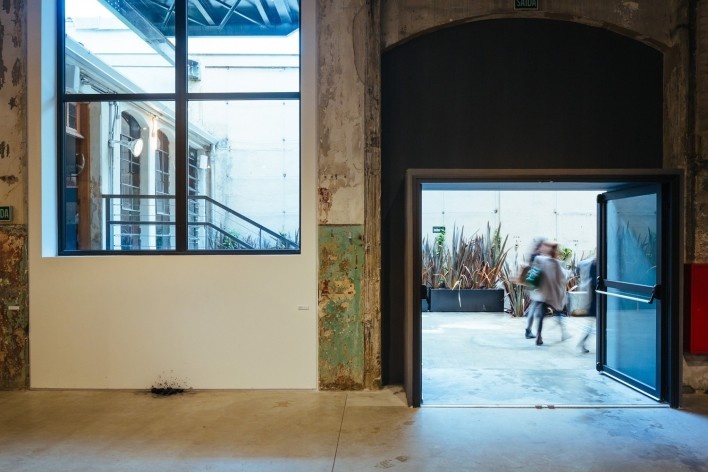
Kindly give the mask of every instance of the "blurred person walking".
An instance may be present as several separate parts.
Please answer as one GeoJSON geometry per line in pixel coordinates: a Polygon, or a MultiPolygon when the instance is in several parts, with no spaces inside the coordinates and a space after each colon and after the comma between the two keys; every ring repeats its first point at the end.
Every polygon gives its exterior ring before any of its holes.
{"type": "MultiPolygon", "coordinates": [[[[534,316],[535,303],[532,302],[526,310],[527,324],[526,322],[525,337],[528,339],[533,339],[537,336],[533,333],[532,329],[535,317],[534,316]]],[[[528,268],[533,265],[535,259],[541,252],[541,248],[547,238],[540,237],[534,239],[529,256],[529,264],[528,268]]],[[[521,283],[526,282],[522,280],[521,283]]]]}
{"type": "MultiPolygon", "coordinates": [[[[565,305],[567,274],[559,259],[559,246],[558,242],[544,240],[540,245],[538,254],[534,259],[533,264],[540,268],[541,272],[540,284],[530,293],[531,302],[530,315],[537,322],[536,345],[543,345],[542,333],[544,316],[549,313],[560,317],[565,305]]],[[[562,319],[558,318],[561,328],[563,341],[567,337],[562,319]]]]}
{"type": "Polygon", "coordinates": [[[583,332],[577,345],[579,352],[585,354],[591,352],[586,348],[586,343],[591,334],[594,334],[596,330],[596,294],[595,290],[597,282],[597,262],[595,257],[578,262],[578,266],[580,277],[580,290],[586,294],[586,301],[587,311],[586,315],[590,320],[583,325],[583,332]]]}

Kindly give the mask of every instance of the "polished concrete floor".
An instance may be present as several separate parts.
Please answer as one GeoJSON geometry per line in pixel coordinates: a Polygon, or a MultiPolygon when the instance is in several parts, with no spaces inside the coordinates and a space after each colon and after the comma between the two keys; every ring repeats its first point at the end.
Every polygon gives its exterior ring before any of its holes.
{"type": "Polygon", "coordinates": [[[505,406],[525,406],[544,405],[565,406],[658,405],[656,401],[596,371],[595,317],[546,317],[543,329],[543,345],[537,346],[534,339],[525,339],[524,332],[527,319],[501,313],[422,312],[422,381],[423,405],[505,406]],[[581,352],[578,343],[584,335],[588,335],[585,345],[589,352],[581,352]],[[558,321],[563,321],[564,334],[558,321]]]}
{"type": "Polygon", "coordinates": [[[407,408],[399,390],[390,388],[375,392],[251,391],[191,391],[178,395],[162,397],[143,392],[117,391],[0,391],[0,471],[377,471],[387,469],[394,471],[662,471],[708,471],[708,394],[685,395],[684,409],[634,407],[618,408],[407,408]]]}
{"type": "Polygon", "coordinates": [[[0,391],[0,471],[377,471],[387,469],[395,471],[637,471],[648,472],[685,471],[708,472],[708,393],[684,394],[682,409],[670,409],[594,371],[594,335],[588,340],[589,354],[576,350],[578,337],[592,320],[568,320],[569,339],[562,340],[559,327],[549,320],[545,326],[543,347],[523,337],[524,320],[501,314],[425,314],[423,321],[423,408],[407,408],[404,392],[396,386],[373,392],[265,391],[192,391],[170,396],[158,396],[146,391],[0,391]]]}

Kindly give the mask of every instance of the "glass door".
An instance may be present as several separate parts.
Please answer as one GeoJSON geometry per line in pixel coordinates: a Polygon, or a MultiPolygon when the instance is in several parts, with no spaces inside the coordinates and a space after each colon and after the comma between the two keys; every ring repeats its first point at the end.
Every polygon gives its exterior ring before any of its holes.
{"type": "Polygon", "coordinates": [[[599,233],[598,262],[598,370],[640,391],[657,400],[661,400],[662,356],[662,309],[661,224],[661,187],[657,185],[645,185],[601,194],[598,198],[598,229],[599,233]]]}

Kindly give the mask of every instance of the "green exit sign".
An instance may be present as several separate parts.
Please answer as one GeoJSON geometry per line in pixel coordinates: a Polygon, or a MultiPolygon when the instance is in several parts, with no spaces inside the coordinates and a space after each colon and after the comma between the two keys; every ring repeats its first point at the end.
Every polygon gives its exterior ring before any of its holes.
{"type": "Polygon", "coordinates": [[[0,206],[0,222],[7,222],[12,221],[12,206],[0,206]]]}
{"type": "Polygon", "coordinates": [[[515,10],[538,10],[538,0],[514,0],[514,6],[515,10]]]}

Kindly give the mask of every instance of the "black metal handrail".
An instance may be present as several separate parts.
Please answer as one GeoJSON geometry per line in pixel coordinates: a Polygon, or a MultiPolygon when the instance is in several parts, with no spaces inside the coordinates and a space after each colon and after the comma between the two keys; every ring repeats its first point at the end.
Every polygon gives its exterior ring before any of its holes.
{"type": "MultiPolygon", "coordinates": [[[[190,212],[189,218],[198,218],[188,222],[188,227],[201,227],[207,230],[212,230],[217,236],[212,238],[205,237],[204,241],[205,245],[209,244],[208,249],[223,249],[225,245],[230,249],[262,249],[267,240],[275,241],[275,247],[267,247],[274,250],[284,250],[299,249],[299,244],[293,241],[219,202],[210,197],[202,195],[192,195],[187,198],[197,204],[197,212],[190,212]],[[222,220],[226,223],[231,222],[232,227],[247,227],[251,236],[244,238],[231,232],[227,224],[221,225],[215,223],[214,207],[221,210],[222,220]],[[217,239],[226,240],[226,244],[216,244],[217,239]],[[255,241],[248,240],[255,237],[255,241]]],[[[144,220],[138,211],[139,220],[126,220],[113,218],[120,211],[111,211],[116,201],[135,199],[144,200],[175,200],[175,196],[166,195],[120,194],[102,194],[105,203],[106,221],[106,243],[108,249],[112,249],[114,245],[112,227],[117,226],[142,226],[176,226],[175,221],[144,220]]]]}

